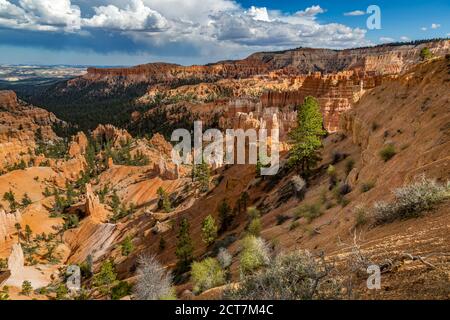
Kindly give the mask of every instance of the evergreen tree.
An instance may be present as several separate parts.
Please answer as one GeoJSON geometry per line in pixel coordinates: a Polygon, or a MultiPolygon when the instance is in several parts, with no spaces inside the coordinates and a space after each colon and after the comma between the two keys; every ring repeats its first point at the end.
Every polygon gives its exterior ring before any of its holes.
{"type": "Polygon", "coordinates": [[[159,195],[158,205],[158,209],[162,209],[167,213],[171,212],[172,211],[171,204],[169,196],[165,190],[161,187],[159,187],[157,191],[158,197],[159,195]]]}
{"type": "Polygon", "coordinates": [[[202,192],[206,192],[209,191],[210,175],[210,169],[208,164],[203,160],[201,164],[196,165],[193,173],[196,180],[200,182],[201,190],[202,192]]]}
{"type": "Polygon", "coordinates": [[[121,245],[121,252],[123,256],[127,256],[133,252],[134,248],[133,241],[132,243],[132,238],[129,236],[127,236],[124,240],[121,245]]]}
{"type": "Polygon", "coordinates": [[[297,124],[297,128],[293,129],[289,134],[292,143],[292,147],[289,158],[289,165],[296,167],[301,167],[303,173],[308,173],[311,167],[316,164],[319,159],[318,151],[322,146],[321,137],[325,135],[325,131],[323,129],[323,119],[320,111],[320,107],[316,99],[312,97],[307,97],[302,105],[298,108],[297,124]]]}
{"type": "Polygon", "coordinates": [[[28,296],[30,295],[33,290],[33,288],[30,281],[25,280],[22,284],[22,289],[21,294],[28,296]]]}
{"type": "Polygon", "coordinates": [[[32,231],[29,225],[26,225],[25,229],[25,233],[26,241],[29,243],[31,240],[32,231]]]}
{"type": "Polygon", "coordinates": [[[15,197],[14,192],[13,194],[12,190],[9,190],[9,192],[6,192],[3,197],[3,200],[9,202],[9,206],[11,211],[15,211],[16,209],[19,205],[16,200],[15,197]]]}
{"type": "Polygon", "coordinates": [[[76,195],[73,185],[67,182],[66,185],[66,200],[68,205],[72,205],[74,202],[74,198],[76,195]]]}
{"type": "Polygon", "coordinates": [[[203,220],[202,225],[202,236],[203,242],[204,242],[209,246],[214,243],[217,237],[218,228],[216,224],[216,222],[212,215],[209,215],[203,220]]]}
{"type": "Polygon", "coordinates": [[[234,216],[232,209],[228,204],[226,200],[224,199],[221,203],[218,208],[220,225],[220,231],[223,232],[227,231],[233,222],[234,216]]]}
{"type": "Polygon", "coordinates": [[[429,48],[426,47],[421,50],[420,55],[421,59],[424,61],[431,59],[433,56],[433,55],[429,49],[429,48]]]}
{"type": "Polygon", "coordinates": [[[32,200],[29,197],[27,193],[25,193],[21,202],[22,206],[22,207],[26,207],[31,204],[32,204],[32,200]]]}
{"type": "Polygon", "coordinates": [[[113,285],[117,278],[117,274],[113,263],[111,260],[106,260],[102,265],[99,273],[94,276],[93,282],[94,286],[99,287],[103,287],[101,291],[105,293],[109,293],[112,285],[113,285]]]}
{"type": "Polygon", "coordinates": [[[177,237],[178,241],[175,253],[178,259],[177,266],[177,272],[180,274],[188,271],[193,260],[193,252],[194,248],[193,247],[192,240],[189,233],[190,226],[187,218],[182,218],[179,228],[178,235],[177,237]]]}

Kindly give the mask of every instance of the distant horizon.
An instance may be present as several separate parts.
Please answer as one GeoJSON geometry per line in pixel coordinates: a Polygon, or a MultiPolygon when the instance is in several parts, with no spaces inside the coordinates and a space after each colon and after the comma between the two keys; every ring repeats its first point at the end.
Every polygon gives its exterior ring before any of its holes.
{"type": "Polygon", "coordinates": [[[186,67],[200,65],[200,66],[205,65],[219,63],[223,61],[232,61],[241,60],[258,53],[270,53],[285,52],[302,49],[332,50],[334,51],[355,50],[362,48],[371,48],[384,46],[401,45],[412,45],[418,42],[422,43],[426,42],[441,41],[445,41],[450,40],[450,37],[443,37],[439,38],[426,38],[407,41],[399,41],[380,44],[375,44],[363,47],[354,47],[338,49],[335,49],[323,47],[302,47],[288,48],[283,50],[263,51],[257,51],[253,52],[241,59],[225,59],[209,62],[202,64],[188,64],[184,65],[179,63],[175,63],[168,61],[150,61],[145,63],[133,64],[115,64],[107,65],[85,64],[72,64],[60,63],[56,64],[22,63],[9,64],[0,62],[0,68],[5,66],[12,67],[48,67],[87,68],[127,68],[141,65],[163,63],[177,64],[186,67]]]}

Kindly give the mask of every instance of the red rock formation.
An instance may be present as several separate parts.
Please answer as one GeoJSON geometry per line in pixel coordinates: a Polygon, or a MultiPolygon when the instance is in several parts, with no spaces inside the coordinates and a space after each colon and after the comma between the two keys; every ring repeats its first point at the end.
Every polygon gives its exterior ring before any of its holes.
{"type": "Polygon", "coordinates": [[[166,141],[164,137],[161,134],[157,133],[152,136],[152,137],[149,142],[151,145],[153,147],[164,155],[171,156],[172,146],[169,142],[166,141]]]}
{"type": "Polygon", "coordinates": [[[106,209],[103,204],[101,204],[99,199],[97,195],[94,193],[90,184],[86,184],[86,197],[85,212],[88,217],[93,221],[98,222],[102,222],[107,220],[109,213],[106,209]]]}
{"type": "Polygon", "coordinates": [[[15,227],[16,223],[20,223],[22,219],[21,215],[19,211],[17,211],[14,213],[7,213],[3,210],[0,210],[0,243],[3,242],[9,238],[12,234],[16,232],[16,231],[15,227]]]}
{"type": "Polygon", "coordinates": [[[28,162],[34,154],[36,143],[35,139],[37,130],[40,129],[42,137],[45,141],[53,141],[58,138],[52,129],[52,124],[63,123],[52,114],[43,109],[29,105],[19,100],[14,92],[10,91],[0,91],[0,171],[6,167],[17,163],[23,160],[28,162]]]}
{"type": "Polygon", "coordinates": [[[14,91],[7,90],[5,91],[0,91],[0,106],[8,109],[10,108],[14,108],[17,104],[18,99],[14,91]]]}
{"type": "Polygon", "coordinates": [[[123,144],[128,142],[132,140],[131,135],[125,130],[117,128],[111,125],[99,125],[92,133],[92,137],[96,140],[105,142],[110,141],[114,147],[119,147],[123,144]]]}
{"type": "Polygon", "coordinates": [[[134,83],[145,83],[149,85],[164,84],[174,85],[192,82],[211,82],[223,79],[237,79],[246,78],[257,75],[268,74],[284,76],[292,76],[306,74],[313,72],[334,73],[346,70],[358,70],[370,72],[378,75],[397,74],[416,64],[420,61],[420,51],[425,47],[429,47],[432,53],[438,56],[448,53],[450,46],[450,41],[444,40],[415,45],[404,45],[398,46],[388,45],[358,49],[337,50],[300,48],[281,52],[268,52],[256,53],[243,60],[220,62],[202,66],[182,66],[173,64],[159,63],[141,65],[129,68],[89,68],[87,74],[68,82],[69,87],[82,87],[98,81],[104,82],[111,86],[120,84],[125,87],[134,83]]]}
{"type": "Polygon", "coordinates": [[[79,132],[76,136],[72,137],[72,140],[69,146],[69,148],[68,153],[70,157],[75,157],[78,155],[82,155],[85,153],[88,146],[88,141],[86,136],[83,132],[79,132]]]}

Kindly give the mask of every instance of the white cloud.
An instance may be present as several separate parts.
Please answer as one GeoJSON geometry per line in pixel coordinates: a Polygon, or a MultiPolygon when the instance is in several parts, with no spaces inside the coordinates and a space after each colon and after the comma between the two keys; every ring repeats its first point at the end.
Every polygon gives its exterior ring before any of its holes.
{"type": "Polygon", "coordinates": [[[421,30],[423,31],[427,31],[427,27],[422,27],[421,30]]]}
{"type": "Polygon", "coordinates": [[[300,46],[309,47],[345,48],[372,44],[366,37],[366,30],[335,23],[324,24],[316,20],[317,15],[326,11],[319,6],[312,6],[292,14],[260,7],[244,8],[234,0],[55,0],[0,0],[0,26],[8,28],[62,32],[71,31],[81,34],[90,33],[95,38],[95,30],[106,30],[111,36],[111,40],[104,41],[114,41],[118,38],[130,40],[134,48],[123,48],[117,50],[140,50],[145,53],[151,51],[160,56],[190,55],[207,57],[211,61],[217,58],[241,57],[248,53],[261,50],[278,50],[300,46]]]}
{"type": "Polygon", "coordinates": [[[314,6],[306,8],[304,11],[300,11],[296,12],[296,15],[300,16],[313,17],[318,14],[324,13],[326,11],[318,5],[314,5],[314,6]]]}
{"type": "Polygon", "coordinates": [[[271,21],[268,14],[267,8],[263,7],[264,8],[258,8],[254,6],[251,6],[247,13],[250,16],[255,20],[260,21],[264,21],[268,22],[271,21]]]}
{"type": "Polygon", "coordinates": [[[385,43],[390,43],[395,42],[395,39],[394,39],[390,37],[380,37],[379,40],[380,42],[385,43]]]}
{"type": "Polygon", "coordinates": [[[402,41],[410,41],[410,38],[406,36],[401,36],[400,39],[402,41]]]}
{"type": "Polygon", "coordinates": [[[92,18],[83,19],[83,25],[87,27],[100,28],[118,30],[149,31],[161,31],[168,28],[168,21],[158,12],[147,7],[142,0],[131,0],[129,4],[123,9],[113,5],[94,7],[95,14],[92,18]]]}
{"type": "Polygon", "coordinates": [[[6,0],[0,0],[0,25],[6,27],[17,29],[48,31],[56,31],[58,30],[73,31],[80,29],[80,20],[81,12],[79,7],[71,4],[71,0],[18,0],[18,6],[6,0]]]}
{"type": "Polygon", "coordinates": [[[345,16],[359,16],[366,15],[366,12],[361,10],[357,10],[353,11],[344,13],[345,16]]]}
{"type": "Polygon", "coordinates": [[[441,27],[441,25],[440,24],[432,23],[431,28],[433,29],[437,29],[441,27]]]}

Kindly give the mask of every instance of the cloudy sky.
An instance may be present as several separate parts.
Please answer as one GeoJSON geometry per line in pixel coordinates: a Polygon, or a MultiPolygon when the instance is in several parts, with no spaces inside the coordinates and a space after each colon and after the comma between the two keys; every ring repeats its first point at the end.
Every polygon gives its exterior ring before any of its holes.
{"type": "Polygon", "coordinates": [[[355,0],[342,1],[330,0],[298,0],[294,1],[266,0],[57,0],[0,0],[0,64],[67,64],[90,65],[131,65],[150,62],[163,61],[185,64],[200,64],[225,59],[243,58],[253,52],[284,49],[302,46],[307,47],[343,48],[377,44],[385,42],[410,40],[437,37],[446,37],[450,35],[450,0],[409,1],[403,0],[392,1],[384,0],[377,1],[355,0]],[[366,24],[368,18],[367,9],[370,4],[377,4],[381,10],[381,30],[368,30],[366,24]]]}

